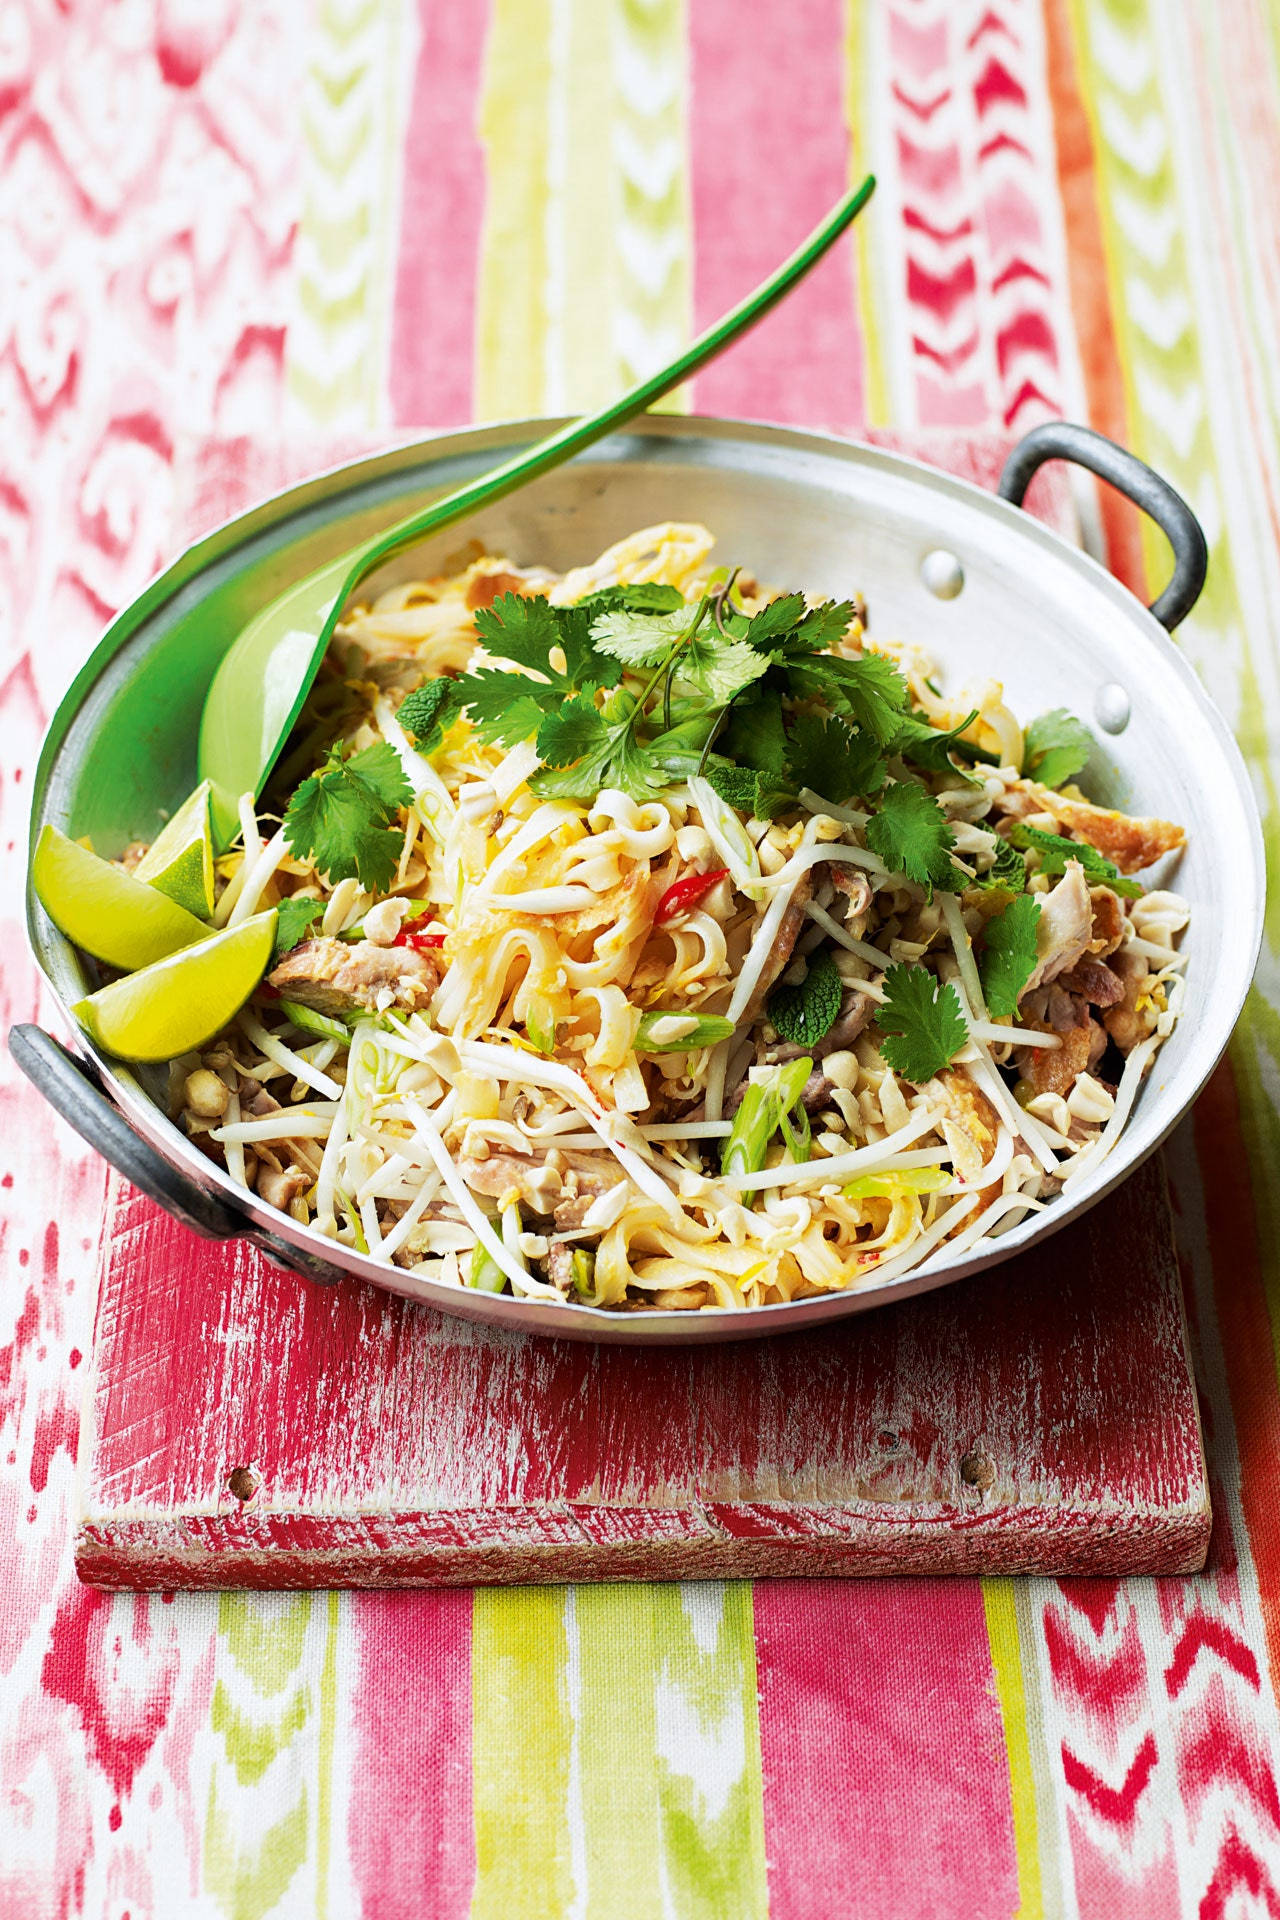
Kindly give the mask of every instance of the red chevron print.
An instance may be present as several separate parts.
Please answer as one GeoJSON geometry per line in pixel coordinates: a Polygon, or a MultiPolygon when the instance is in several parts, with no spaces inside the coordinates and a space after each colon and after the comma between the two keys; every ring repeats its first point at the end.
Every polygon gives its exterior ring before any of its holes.
{"type": "Polygon", "coordinates": [[[1148,1731],[1139,1746],[1119,1788],[1112,1787],[1097,1773],[1076,1757],[1064,1742],[1061,1749],[1063,1772],[1067,1785],[1084,1798],[1093,1812],[1106,1821],[1127,1827],[1134,1819],[1138,1803],[1148,1784],[1157,1759],[1155,1737],[1148,1731]]]}
{"type": "Polygon", "coordinates": [[[1255,1654],[1225,1622],[1196,1611],[1177,1645],[1173,1659],[1165,1672],[1165,1683],[1171,1697],[1176,1697],[1182,1690],[1202,1649],[1212,1650],[1256,1691],[1261,1683],[1255,1654]]]}
{"type": "Polygon", "coordinates": [[[1118,1648],[1108,1653],[1082,1643],[1067,1631],[1056,1611],[1048,1610],[1044,1618],[1044,1640],[1051,1673],[1056,1687],[1088,1708],[1114,1713],[1116,1709],[1137,1699],[1145,1688],[1146,1660],[1134,1619],[1127,1620],[1118,1648]]]}
{"type": "Polygon", "coordinates": [[[922,419],[956,424],[994,412],[1011,426],[1062,409],[1061,360],[1058,331],[1066,302],[1055,253],[1049,244],[1043,180],[1051,164],[1038,103],[1045,84],[1041,52],[1028,8],[1013,0],[998,5],[914,6],[900,0],[891,10],[887,40],[893,74],[889,107],[904,239],[904,289],[917,374],[915,399],[922,419]],[[965,206],[976,201],[980,216],[975,225],[965,206]]]}
{"type": "Polygon", "coordinates": [[[1242,1891],[1256,1902],[1262,1902],[1271,1920],[1280,1920],[1280,1895],[1258,1853],[1244,1842],[1234,1828],[1229,1828],[1224,1838],[1213,1876],[1201,1899],[1198,1911],[1200,1920],[1228,1920],[1228,1915],[1242,1911],[1234,1895],[1242,1891]]]}

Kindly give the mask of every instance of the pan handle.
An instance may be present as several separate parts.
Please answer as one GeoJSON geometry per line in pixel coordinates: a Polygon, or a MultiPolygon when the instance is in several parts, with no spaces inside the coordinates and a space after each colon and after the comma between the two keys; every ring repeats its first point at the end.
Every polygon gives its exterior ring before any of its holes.
{"type": "Polygon", "coordinates": [[[101,1091],[90,1067],[37,1025],[20,1023],[11,1029],[7,1040],[15,1063],[61,1117],[122,1176],[191,1231],[210,1239],[249,1238],[277,1265],[290,1268],[326,1285],[344,1277],[338,1267],[282,1240],[204,1190],[194,1180],[175,1169],[137,1133],[121,1111],[101,1091]]]}
{"type": "Polygon", "coordinates": [[[1174,571],[1169,583],[1149,609],[1167,630],[1173,631],[1193,608],[1203,587],[1208,563],[1207,541],[1197,518],[1173,487],[1133,454],[1092,429],[1079,424],[1054,420],[1033,428],[1010,453],[998,482],[999,496],[1020,507],[1030,481],[1041,466],[1052,459],[1065,459],[1081,466],[1106,481],[1149,515],[1167,536],[1174,552],[1174,571]]]}

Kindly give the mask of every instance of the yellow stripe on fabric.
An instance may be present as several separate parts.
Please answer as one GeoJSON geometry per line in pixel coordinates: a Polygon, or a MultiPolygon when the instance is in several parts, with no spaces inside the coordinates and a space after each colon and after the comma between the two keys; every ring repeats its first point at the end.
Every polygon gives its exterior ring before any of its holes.
{"type": "Polygon", "coordinates": [[[1019,1885],[1019,1906],[1014,1920],[1041,1920],[1045,1912],[1041,1868],[1036,1780],[1032,1762],[1028,1722],[1028,1709],[1018,1629],[1015,1583],[1009,1579],[983,1579],[982,1584],[983,1603],[999,1706],[1004,1730],[1019,1885]]]}
{"type": "Polygon", "coordinates": [[[476,1878],[471,1908],[472,1920],[509,1920],[523,1913],[554,1920],[569,1911],[574,1893],[568,1818],[571,1735],[567,1680],[566,1591],[563,1587],[479,1589],[475,1592],[472,1631],[472,1756],[476,1878]]]}
{"type": "Polygon", "coordinates": [[[587,1920],[658,1920],[666,1913],[684,1920],[764,1920],[768,1912],[752,1600],[749,1584],[686,1585],[575,1588],[578,1714],[574,1769],[584,1828],[585,1903],[578,1908],[587,1920]]]}
{"type": "Polygon", "coordinates": [[[230,1920],[260,1920],[275,1907],[308,1858],[311,1830],[308,1786],[290,1749],[302,1736],[315,1707],[305,1674],[306,1641],[314,1609],[313,1596],[219,1595],[217,1645],[218,1676],[211,1705],[210,1728],[221,1739],[210,1768],[201,1860],[202,1889],[230,1920]]]}
{"type": "Polygon", "coordinates": [[[320,0],[314,17],[302,109],[303,204],[295,248],[295,301],[286,335],[286,391],[292,421],[328,427],[374,425],[385,413],[386,368],[397,233],[397,198],[406,97],[402,83],[405,0],[320,0]]]}
{"type": "MultiPolygon", "coordinates": [[[[478,296],[476,402],[480,417],[593,410],[675,355],[690,333],[689,217],[684,116],[688,60],[682,0],[495,0],[487,48],[481,131],[487,152],[488,186],[478,296]]],[[[663,403],[669,411],[688,406],[684,389],[663,403]]]]}
{"type": "Polygon", "coordinates": [[[487,185],[477,300],[475,408],[479,420],[539,414],[544,407],[547,262],[549,48],[551,29],[551,0],[493,0],[486,47],[479,130],[486,151],[487,185]]]}
{"type": "MultiPolygon", "coordinates": [[[[866,425],[888,425],[892,418],[884,351],[885,330],[877,293],[878,269],[874,251],[875,215],[855,222],[853,233],[856,270],[855,300],[861,323],[864,359],[864,401],[866,425]]],[[[874,109],[871,63],[871,26],[864,0],[845,0],[845,109],[850,148],[850,184],[875,170],[874,144],[868,134],[868,116],[874,109]]]]}
{"type": "Polygon", "coordinates": [[[332,1840],[333,1776],[337,1721],[338,1651],[342,1596],[338,1591],[329,1591],[326,1596],[327,1608],[325,1650],[320,1682],[320,1714],[317,1801],[317,1883],[316,1910],[317,1920],[328,1920],[329,1904],[328,1896],[332,1840]]]}

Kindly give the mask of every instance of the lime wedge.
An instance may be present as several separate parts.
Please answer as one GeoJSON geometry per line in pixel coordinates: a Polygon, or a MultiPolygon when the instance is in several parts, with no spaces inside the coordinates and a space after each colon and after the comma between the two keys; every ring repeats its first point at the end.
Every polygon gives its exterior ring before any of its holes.
{"type": "Polygon", "coordinates": [[[145,966],[180,948],[208,938],[209,928],[175,901],[46,825],[43,829],[32,861],[31,880],[42,906],[63,933],[87,953],[114,966],[129,969],[145,966]]]}
{"type": "Polygon", "coordinates": [[[133,871],[136,878],[150,884],[198,918],[209,919],[214,909],[214,869],[211,827],[211,783],[206,779],[172,816],[133,871]]]}
{"type": "Polygon", "coordinates": [[[259,983],[272,954],[277,917],[274,908],[114,982],[76,1004],[72,1011],[93,1039],[113,1054],[133,1061],[163,1061],[202,1045],[231,1019],[259,983]]]}

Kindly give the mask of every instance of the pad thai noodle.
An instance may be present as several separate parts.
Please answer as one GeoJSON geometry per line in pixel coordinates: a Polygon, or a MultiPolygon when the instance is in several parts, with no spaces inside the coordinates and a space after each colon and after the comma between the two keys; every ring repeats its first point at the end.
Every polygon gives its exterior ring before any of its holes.
{"type": "Polygon", "coordinates": [[[616,1310],[740,1308],[870,1286],[1008,1231],[1104,1162],[1180,1009],[1187,902],[1133,878],[1182,846],[1180,827],[1095,806],[1076,785],[1092,744],[1080,722],[1061,710],[1020,725],[996,680],[951,695],[924,654],[871,637],[863,601],[816,603],[711,564],[712,535],[697,525],[647,528],[564,576],[481,553],[451,575],[400,585],[348,610],[263,808],[241,801],[241,836],[218,864],[217,927],[277,908],[276,956],[263,983],[228,1028],[170,1066],[171,1107],[195,1142],[264,1203],[370,1259],[453,1285],[616,1310]]]}

